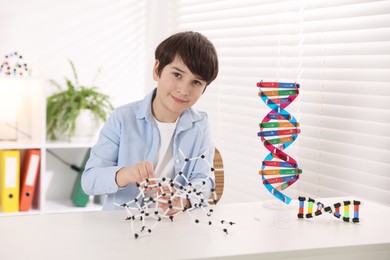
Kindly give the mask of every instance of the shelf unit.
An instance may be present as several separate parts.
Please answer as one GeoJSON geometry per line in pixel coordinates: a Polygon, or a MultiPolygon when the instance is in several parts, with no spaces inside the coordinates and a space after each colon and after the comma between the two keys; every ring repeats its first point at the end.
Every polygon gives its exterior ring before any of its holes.
{"type": "MultiPolygon", "coordinates": [[[[46,141],[45,121],[46,115],[46,97],[43,85],[43,81],[36,79],[29,79],[25,80],[19,80],[23,90],[21,96],[19,96],[22,105],[18,108],[17,125],[21,132],[17,132],[17,140],[13,141],[0,141],[0,150],[17,150],[21,151],[21,168],[23,161],[25,151],[29,149],[41,149],[41,155],[40,170],[32,208],[28,211],[24,212],[0,213],[0,217],[5,216],[59,213],[68,212],[91,211],[101,210],[101,202],[103,198],[99,196],[91,197],[86,207],[78,207],[73,205],[71,198],[73,189],[78,173],[52,155],[53,152],[68,163],[80,166],[87,150],[93,146],[95,140],[91,140],[83,142],[52,142],[46,141]]],[[[1,114],[6,111],[0,111],[1,114]]]]}

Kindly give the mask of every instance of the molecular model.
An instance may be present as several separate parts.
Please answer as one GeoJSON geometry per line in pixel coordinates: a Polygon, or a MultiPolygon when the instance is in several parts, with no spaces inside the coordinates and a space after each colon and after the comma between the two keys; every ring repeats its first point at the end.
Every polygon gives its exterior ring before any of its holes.
{"type": "Polygon", "coordinates": [[[306,199],[305,197],[299,197],[299,209],[298,218],[313,218],[314,216],[318,216],[322,215],[323,210],[327,213],[332,214],[337,218],[341,219],[345,222],[349,222],[358,223],[360,222],[359,217],[359,207],[361,204],[361,202],[356,200],[350,201],[345,201],[336,203],[330,206],[325,206],[320,202],[316,203],[314,199],[308,198],[308,209],[306,214],[304,214],[304,207],[306,199]],[[349,208],[351,204],[354,206],[353,218],[350,218],[350,212],[349,208]],[[343,203],[344,211],[342,219],[341,217],[340,209],[343,203]],[[316,204],[317,208],[313,215],[313,205],[316,204]]]}
{"type": "Polygon", "coordinates": [[[257,87],[259,87],[259,95],[263,101],[271,110],[263,119],[259,125],[260,129],[258,134],[269,153],[263,160],[261,169],[259,173],[262,177],[263,184],[268,191],[281,201],[287,204],[291,203],[291,198],[283,194],[281,191],[287,188],[297,181],[302,171],[299,167],[296,160],[283,151],[294,142],[300,132],[299,124],[296,120],[285,108],[293,102],[298,95],[300,85],[296,83],[266,82],[257,82],[257,87]]]}
{"type": "Polygon", "coordinates": [[[147,179],[137,185],[139,189],[139,194],[133,199],[123,204],[114,204],[123,208],[127,211],[127,216],[126,220],[130,221],[132,233],[135,238],[151,233],[158,223],[164,219],[168,219],[173,222],[175,216],[184,212],[188,214],[195,223],[203,223],[209,225],[217,224],[222,226],[222,229],[227,235],[228,231],[226,226],[234,225],[235,223],[217,219],[212,217],[213,210],[210,206],[210,203],[217,204],[217,196],[215,189],[211,189],[212,195],[210,198],[205,198],[203,192],[206,191],[206,183],[212,176],[214,172],[214,168],[206,158],[207,151],[203,154],[197,157],[191,158],[187,158],[179,148],[179,152],[184,159],[184,163],[179,173],[173,179],[165,177],[147,179]],[[207,164],[209,171],[207,178],[200,184],[193,184],[188,180],[183,171],[188,163],[194,160],[202,160],[207,164]],[[172,204],[175,198],[182,198],[191,200],[191,207],[188,208],[183,205],[183,199],[178,207],[172,204]],[[191,212],[196,209],[201,210],[204,214],[204,219],[196,218],[191,212]],[[154,189],[160,192],[154,196],[147,197],[146,189],[154,189]],[[169,206],[163,213],[158,206],[160,202],[169,206]],[[176,210],[175,214],[167,215],[170,210],[176,210]],[[184,179],[184,185],[179,182],[179,177],[184,179]],[[147,220],[149,220],[149,226],[147,226],[147,220]],[[136,231],[136,226],[139,227],[136,231]]]}
{"type": "Polygon", "coordinates": [[[17,52],[12,52],[12,53],[5,55],[5,60],[1,63],[0,68],[0,76],[3,75],[7,76],[22,77],[31,76],[31,70],[25,62],[23,62],[23,56],[21,55],[17,52]]]}

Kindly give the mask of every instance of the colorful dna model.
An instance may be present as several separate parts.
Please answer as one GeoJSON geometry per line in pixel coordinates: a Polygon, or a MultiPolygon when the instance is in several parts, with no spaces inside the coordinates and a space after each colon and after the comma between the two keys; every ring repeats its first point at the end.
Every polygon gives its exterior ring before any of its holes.
{"type": "Polygon", "coordinates": [[[306,199],[305,197],[299,197],[299,213],[297,214],[298,218],[312,218],[315,216],[320,216],[322,213],[324,211],[330,214],[333,214],[337,218],[341,219],[345,222],[349,222],[358,223],[359,221],[359,207],[361,204],[361,202],[356,200],[350,201],[345,201],[336,203],[330,206],[325,206],[320,202],[316,203],[314,199],[308,198],[308,209],[306,214],[304,214],[304,207],[306,199]],[[353,203],[354,208],[353,218],[350,217],[350,212],[349,208],[353,203]],[[341,217],[340,209],[343,203],[344,211],[342,219],[341,217]],[[313,205],[316,204],[317,208],[313,215],[313,205]]]}
{"type": "Polygon", "coordinates": [[[259,87],[259,95],[263,101],[271,110],[263,119],[259,125],[260,129],[258,135],[261,139],[266,149],[270,152],[263,160],[261,169],[259,173],[262,177],[263,184],[267,190],[284,203],[289,204],[292,199],[285,195],[281,191],[287,188],[297,181],[302,171],[298,166],[296,160],[283,151],[294,142],[300,132],[299,124],[296,120],[285,108],[293,102],[298,95],[300,85],[296,83],[266,82],[257,82],[257,87],[259,87]]]}

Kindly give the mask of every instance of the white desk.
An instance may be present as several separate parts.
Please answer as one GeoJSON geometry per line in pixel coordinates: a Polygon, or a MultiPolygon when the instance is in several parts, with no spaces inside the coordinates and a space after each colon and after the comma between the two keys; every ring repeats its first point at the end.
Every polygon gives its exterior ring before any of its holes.
{"type": "MultiPolygon", "coordinates": [[[[298,202],[294,201],[280,210],[267,208],[261,203],[228,204],[215,206],[214,215],[238,223],[229,229],[229,235],[224,234],[220,229],[210,226],[193,223],[184,212],[173,222],[166,220],[161,222],[150,235],[136,239],[133,238],[130,228],[130,222],[123,220],[126,216],[124,211],[106,212],[92,212],[4,217],[0,218],[0,259],[115,259],[188,259],[192,258],[251,259],[390,259],[390,208],[366,202],[360,208],[360,218],[364,221],[359,224],[346,223],[328,214],[310,219],[297,219],[298,202]]],[[[340,197],[320,200],[326,205],[341,201],[340,197]]]]}

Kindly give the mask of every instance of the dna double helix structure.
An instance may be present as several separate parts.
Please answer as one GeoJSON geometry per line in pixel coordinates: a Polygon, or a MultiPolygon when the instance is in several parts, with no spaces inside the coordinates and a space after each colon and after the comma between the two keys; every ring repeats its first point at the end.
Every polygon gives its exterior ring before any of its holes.
{"type": "Polygon", "coordinates": [[[348,201],[338,202],[330,206],[325,206],[320,202],[316,202],[313,198],[308,198],[307,202],[308,206],[307,213],[304,213],[304,209],[306,198],[304,197],[299,197],[299,213],[297,214],[298,218],[311,218],[322,215],[323,211],[327,213],[332,214],[337,218],[341,219],[345,222],[349,222],[358,223],[360,222],[359,215],[359,207],[361,204],[361,202],[356,200],[348,201]],[[350,206],[353,205],[353,218],[350,217],[350,206]],[[317,207],[313,217],[313,207],[316,203],[317,207]],[[343,215],[341,215],[341,209],[342,204],[343,206],[343,215]]]}
{"type": "Polygon", "coordinates": [[[258,135],[269,153],[263,160],[261,169],[259,173],[262,177],[263,184],[268,191],[281,201],[287,204],[291,203],[291,198],[281,192],[289,187],[298,180],[302,170],[299,168],[296,160],[283,151],[294,142],[300,132],[299,125],[297,121],[285,108],[295,100],[299,93],[299,89],[300,85],[296,83],[266,82],[261,81],[256,84],[259,89],[258,94],[264,102],[271,110],[263,119],[259,125],[260,129],[258,135]]]}

